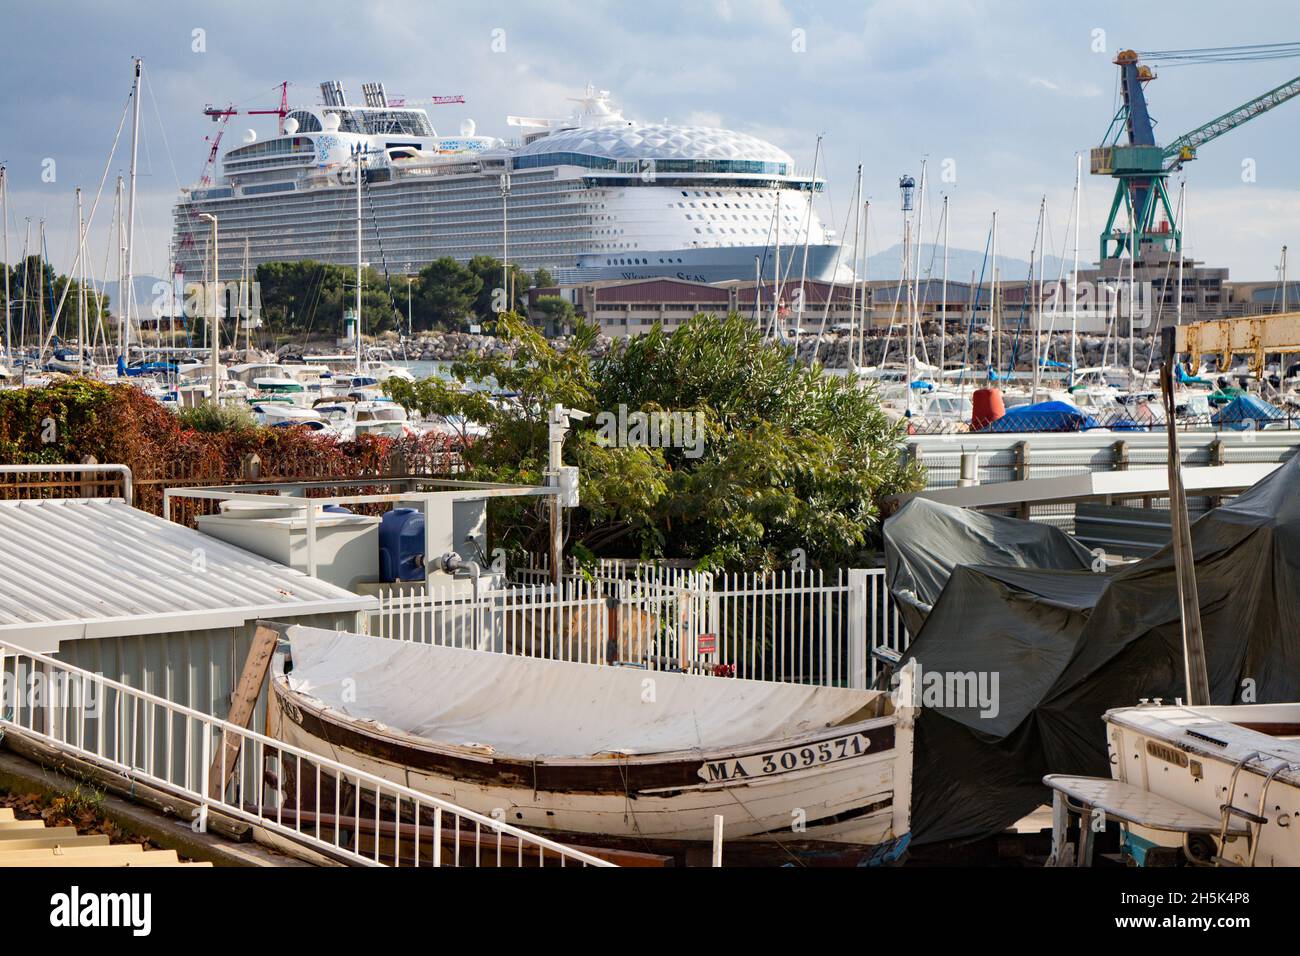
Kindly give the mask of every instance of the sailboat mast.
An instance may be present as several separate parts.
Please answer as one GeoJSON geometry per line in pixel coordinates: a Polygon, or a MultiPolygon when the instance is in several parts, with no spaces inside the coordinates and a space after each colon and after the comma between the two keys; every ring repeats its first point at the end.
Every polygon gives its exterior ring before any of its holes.
{"type": "Polygon", "coordinates": [[[918,337],[920,321],[919,296],[921,265],[924,248],[924,220],[927,185],[927,172],[928,160],[923,158],[921,166],[921,174],[919,186],[920,196],[917,225],[914,273],[914,280],[912,286],[913,304],[912,315],[917,327],[918,337]]]}
{"type": "Polygon", "coordinates": [[[939,368],[939,383],[942,387],[946,358],[946,338],[949,272],[949,197],[945,194],[942,213],[944,228],[943,285],[941,296],[939,368]]]}
{"type": "MultiPolygon", "coordinates": [[[[20,309],[19,350],[23,350],[26,340],[26,320],[27,304],[30,293],[30,279],[28,258],[30,254],[30,218],[26,218],[25,223],[25,234],[23,248],[23,258],[22,297],[20,309]]],[[[26,364],[24,362],[24,381],[26,364]]]]}
{"type": "Polygon", "coordinates": [[[997,333],[998,279],[997,246],[998,231],[997,226],[998,215],[996,210],[993,214],[991,237],[991,277],[992,281],[990,298],[988,362],[993,373],[990,377],[995,379],[997,371],[1000,367],[1000,349],[1001,343],[997,333]]]}
{"type": "Polygon", "coordinates": [[[1282,248],[1280,274],[1281,272],[1281,313],[1287,313],[1287,261],[1288,247],[1284,244],[1282,248]]]}
{"type": "MultiPolygon", "coordinates": [[[[242,322],[245,332],[246,350],[251,352],[251,326],[250,305],[249,270],[249,240],[246,236],[244,243],[244,250],[242,270],[241,293],[240,309],[241,313],[239,318],[242,322]]],[[[237,346],[237,330],[235,340],[237,346]]]]}
{"type": "Polygon", "coordinates": [[[1032,401],[1037,404],[1041,382],[1041,362],[1039,353],[1042,345],[1041,314],[1041,293],[1043,250],[1045,242],[1045,216],[1046,196],[1041,200],[1035,247],[1035,255],[1031,256],[1030,284],[1028,291],[1033,309],[1034,336],[1032,382],[1032,401]],[[1038,294],[1034,295],[1037,287],[1038,294]]]}
{"type": "MultiPolygon", "coordinates": [[[[804,238],[802,264],[799,291],[798,316],[796,324],[802,328],[807,271],[811,233],[811,222],[815,189],[810,187],[808,194],[807,207],[804,226],[804,238]]],[[[819,134],[816,145],[811,183],[815,186],[823,137],[819,134]]],[[[858,178],[858,188],[860,197],[862,178],[862,167],[859,163],[858,178]]]]}
{"type": "Polygon", "coordinates": [[[44,333],[44,285],[45,245],[44,226],[45,220],[41,219],[38,223],[38,242],[37,249],[38,265],[37,316],[37,335],[38,341],[44,333]]]}
{"type": "Polygon", "coordinates": [[[906,349],[905,364],[906,406],[910,411],[912,395],[914,340],[914,324],[912,312],[913,301],[910,278],[911,274],[911,217],[905,213],[903,251],[903,280],[905,300],[905,319],[907,323],[906,349]]]}
{"type": "Polygon", "coordinates": [[[870,200],[863,202],[863,266],[861,286],[858,351],[857,365],[862,366],[865,361],[865,345],[868,321],[866,300],[868,292],[869,272],[869,253],[867,247],[869,240],[869,220],[870,200]]]}
{"type": "Polygon", "coordinates": [[[1130,245],[1130,271],[1128,321],[1128,357],[1129,385],[1130,389],[1135,389],[1135,355],[1136,287],[1136,261],[1138,249],[1136,211],[1130,201],[1130,226],[1131,230],[1130,245]]]}
{"type": "Polygon", "coordinates": [[[123,215],[123,178],[119,175],[116,180],[115,211],[115,228],[117,235],[117,271],[119,304],[119,322],[118,353],[119,357],[124,357],[126,353],[127,316],[125,311],[126,269],[126,248],[123,215]]]}
{"type": "Polygon", "coordinates": [[[78,225],[78,260],[80,264],[80,274],[78,278],[78,331],[77,336],[78,358],[78,370],[83,375],[85,371],[85,331],[87,326],[85,284],[85,228],[81,187],[76,187],[76,198],[78,225]]]}
{"type": "Polygon", "coordinates": [[[361,287],[362,279],[362,174],[361,151],[359,147],[356,156],[356,304],[354,325],[356,354],[355,359],[355,370],[358,376],[362,371],[362,340],[361,325],[362,291],[361,287]]]}
{"type": "Polygon", "coordinates": [[[853,365],[857,302],[861,277],[862,249],[862,214],[860,206],[863,186],[863,165],[858,164],[857,187],[854,203],[857,212],[855,216],[854,253],[854,277],[850,295],[849,335],[846,353],[846,365],[853,365]]]}
{"type": "Polygon", "coordinates": [[[0,218],[3,218],[3,257],[5,316],[4,328],[6,361],[11,360],[12,354],[11,327],[11,298],[9,244],[7,185],[7,179],[5,167],[0,164],[0,218]]]}
{"type": "Polygon", "coordinates": [[[1183,305],[1184,283],[1186,217],[1185,200],[1185,180],[1180,183],[1179,216],[1180,229],[1177,247],[1179,258],[1179,264],[1177,286],[1176,324],[1181,327],[1183,316],[1183,305]]]}
{"type": "MultiPolygon", "coordinates": [[[[131,161],[129,170],[130,188],[127,222],[127,239],[124,288],[119,288],[119,294],[122,298],[124,331],[121,356],[125,357],[130,341],[130,325],[134,309],[133,273],[134,233],[137,185],[137,175],[142,59],[136,56],[133,61],[133,115],[131,161]]],[[[215,275],[213,281],[218,281],[215,275]]]]}
{"type": "Polygon", "coordinates": [[[773,315],[773,328],[776,335],[783,341],[785,336],[779,325],[780,321],[781,271],[781,193],[778,185],[776,192],[775,215],[775,263],[774,286],[773,315]]]}
{"type": "Polygon", "coordinates": [[[1075,235],[1073,263],[1073,281],[1071,291],[1071,328],[1070,351],[1070,384],[1074,385],[1077,365],[1078,309],[1078,296],[1080,241],[1081,190],[1082,157],[1080,153],[1076,158],[1075,205],[1074,215],[1075,235]]]}

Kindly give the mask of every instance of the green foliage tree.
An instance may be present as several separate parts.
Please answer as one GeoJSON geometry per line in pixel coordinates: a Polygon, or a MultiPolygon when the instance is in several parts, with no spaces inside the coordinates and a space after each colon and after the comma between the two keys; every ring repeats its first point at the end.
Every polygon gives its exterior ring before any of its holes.
{"type": "Polygon", "coordinates": [[[437,260],[420,271],[418,289],[413,309],[416,318],[415,325],[418,330],[437,328],[459,328],[465,319],[472,314],[482,285],[482,277],[448,256],[437,260]]]}
{"type": "Polygon", "coordinates": [[[537,299],[536,308],[542,319],[544,327],[549,334],[555,335],[562,334],[575,323],[576,311],[572,303],[565,299],[555,296],[542,296],[537,299]]]}
{"type": "Polygon", "coordinates": [[[555,287],[555,281],[550,271],[543,267],[537,270],[534,274],[532,284],[534,288],[545,289],[555,287]]]}
{"type": "Polygon", "coordinates": [[[514,295],[509,302],[502,291],[505,276],[501,260],[491,256],[479,255],[469,261],[467,268],[480,278],[482,284],[475,300],[474,313],[480,323],[487,323],[495,320],[499,310],[513,312],[520,311],[531,281],[529,275],[516,264],[512,263],[509,272],[514,295]]]}
{"type": "MultiPolygon", "coordinates": [[[[412,384],[390,383],[394,399],[427,415],[459,415],[488,426],[489,435],[465,448],[469,478],[540,484],[547,457],[546,411],[557,403],[596,414],[573,430],[566,444],[566,461],[582,469],[582,506],[570,516],[568,546],[604,556],[683,557],[732,568],[762,569],[785,563],[792,548],[804,548],[814,563],[840,566],[858,561],[878,536],[882,498],[920,487],[921,470],[900,455],[904,426],[886,416],[873,391],[798,363],[791,348],[771,343],[742,316],[699,316],[669,335],[659,327],[594,361],[589,354],[598,329],[578,319],[572,346],[560,352],[516,314],[505,314],[497,324],[498,334],[516,347],[514,360],[501,355],[475,356],[452,366],[453,383],[434,379],[412,384]],[[676,411],[696,414],[703,427],[702,443],[694,449],[611,444],[602,414],[617,415],[620,404],[632,412],[676,411]],[[491,380],[516,399],[496,402],[474,384],[491,380]]],[[[506,546],[543,551],[547,533],[546,512],[524,499],[501,499],[493,504],[494,532],[506,546]]]]}

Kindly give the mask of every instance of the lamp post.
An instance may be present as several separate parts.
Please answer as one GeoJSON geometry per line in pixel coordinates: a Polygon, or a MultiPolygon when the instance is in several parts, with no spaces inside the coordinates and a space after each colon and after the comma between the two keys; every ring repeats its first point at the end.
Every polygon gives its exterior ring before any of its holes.
{"type": "Polygon", "coordinates": [[[212,227],[211,245],[212,255],[212,278],[209,321],[211,332],[211,357],[210,402],[215,406],[219,405],[219,373],[220,367],[219,356],[218,291],[219,287],[218,260],[218,220],[215,215],[208,213],[201,213],[200,218],[211,221],[212,227]]]}
{"type": "Polygon", "coordinates": [[[408,263],[406,280],[408,295],[408,340],[413,339],[413,329],[411,289],[411,284],[414,278],[410,273],[410,266],[408,263]]]}
{"type": "Polygon", "coordinates": [[[503,173],[500,178],[503,219],[503,284],[502,289],[506,298],[504,311],[510,311],[513,305],[510,293],[510,279],[508,259],[508,202],[511,186],[511,178],[509,173],[503,173]]]}

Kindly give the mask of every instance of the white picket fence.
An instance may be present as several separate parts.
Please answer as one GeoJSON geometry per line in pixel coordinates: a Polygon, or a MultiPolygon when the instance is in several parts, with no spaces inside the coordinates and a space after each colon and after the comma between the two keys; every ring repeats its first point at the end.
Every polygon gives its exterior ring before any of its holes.
{"type": "Polygon", "coordinates": [[[613,664],[760,680],[865,688],[879,677],[882,657],[905,651],[908,637],[887,590],[883,569],[842,569],[831,575],[819,570],[714,574],[644,563],[606,561],[593,571],[572,570],[552,585],[545,567],[522,568],[513,573],[519,584],[475,590],[468,581],[459,581],[420,593],[384,592],[379,595],[380,608],[370,616],[370,633],[387,638],[596,664],[613,664]]]}
{"type": "Polygon", "coordinates": [[[525,830],[104,677],[6,642],[0,644],[0,736],[28,737],[110,773],[126,783],[152,788],[196,806],[193,827],[205,831],[211,812],[250,823],[288,840],[350,864],[368,866],[611,866],[606,861],[525,830]]]}

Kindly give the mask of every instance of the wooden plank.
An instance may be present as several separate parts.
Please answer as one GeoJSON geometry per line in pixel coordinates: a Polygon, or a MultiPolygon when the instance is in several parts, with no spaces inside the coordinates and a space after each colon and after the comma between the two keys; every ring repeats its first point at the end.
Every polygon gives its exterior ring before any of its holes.
{"type": "Polygon", "coordinates": [[[0,831],[43,829],[45,824],[43,820],[18,820],[0,821],[0,831]]]}
{"type": "MultiPolygon", "coordinates": [[[[233,696],[228,722],[243,728],[248,727],[267,676],[271,662],[281,635],[278,629],[264,622],[258,622],[250,649],[233,696]]],[[[223,732],[221,743],[209,773],[209,797],[220,800],[237,767],[242,741],[241,737],[223,732]]]]}
{"type": "Polygon", "coordinates": [[[15,817],[14,810],[11,808],[6,808],[0,807],[0,822],[14,821],[15,817]]]}
{"type": "Polygon", "coordinates": [[[87,835],[59,836],[19,834],[12,834],[13,837],[21,837],[21,839],[6,840],[0,847],[0,851],[7,851],[25,849],[35,849],[55,847],[88,846],[96,845],[103,846],[109,845],[109,837],[101,834],[87,835]]]}
{"type": "Polygon", "coordinates": [[[11,865],[20,865],[29,860],[37,860],[57,855],[72,859],[98,856],[109,850],[118,857],[141,856],[146,852],[143,844],[130,844],[108,845],[97,844],[81,846],[52,847],[18,850],[0,850],[0,866],[11,865]]]}
{"type": "MultiPolygon", "coordinates": [[[[54,838],[65,837],[73,837],[77,835],[75,827],[65,826],[38,830],[36,832],[42,835],[54,838]]],[[[30,837],[34,835],[32,830],[15,830],[11,831],[0,831],[0,847],[3,847],[4,842],[12,839],[16,840],[30,837]]]]}

